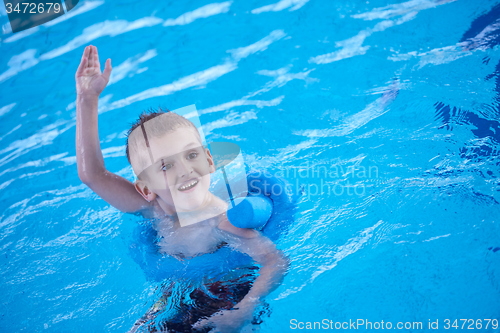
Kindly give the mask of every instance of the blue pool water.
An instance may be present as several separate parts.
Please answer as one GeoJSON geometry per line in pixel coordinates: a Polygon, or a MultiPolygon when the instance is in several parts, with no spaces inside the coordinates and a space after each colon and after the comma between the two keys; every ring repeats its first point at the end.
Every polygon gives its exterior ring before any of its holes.
{"type": "MultiPolygon", "coordinates": [[[[99,122],[100,138],[107,169],[133,181],[134,177],[125,155],[125,133],[140,111],[160,106],[173,109],[196,103],[207,141],[233,141],[241,147],[248,166],[280,174],[301,191],[293,226],[276,243],[292,262],[283,284],[266,298],[270,308],[261,326],[261,332],[292,332],[290,322],[367,320],[373,322],[423,322],[423,329],[406,329],[411,332],[428,331],[428,322],[438,320],[441,333],[446,319],[482,319],[482,332],[498,332],[485,319],[500,319],[500,151],[500,2],[491,0],[473,1],[420,0],[398,1],[257,0],[212,3],[208,1],[122,1],[83,1],[59,20],[13,35],[4,10],[0,17],[3,28],[0,43],[0,273],[1,279],[0,330],[7,332],[125,332],[149,309],[158,297],[159,282],[150,281],[128,253],[139,217],[120,213],[94,194],[78,179],[75,154],[75,98],[74,75],[85,45],[97,45],[102,65],[107,57],[112,59],[113,71],[110,83],[101,96],[99,122]]],[[[216,264],[207,256],[207,266],[216,264]]]]}

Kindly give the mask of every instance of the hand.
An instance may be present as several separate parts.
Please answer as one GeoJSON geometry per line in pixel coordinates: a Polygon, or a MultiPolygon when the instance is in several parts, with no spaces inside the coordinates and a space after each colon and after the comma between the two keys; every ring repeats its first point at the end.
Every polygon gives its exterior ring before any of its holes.
{"type": "Polygon", "coordinates": [[[89,45],[85,49],[79,66],[75,75],[76,85],[78,95],[86,95],[99,96],[108,83],[111,72],[111,59],[107,59],[104,70],[101,75],[100,65],[96,46],[89,45]]]}
{"type": "Polygon", "coordinates": [[[218,312],[214,314],[209,318],[200,320],[193,325],[193,328],[200,329],[206,326],[211,326],[215,328],[209,332],[232,333],[239,333],[246,321],[252,320],[253,311],[248,311],[240,309],[235,309],[233,310],[223,310],[218,312]]]}

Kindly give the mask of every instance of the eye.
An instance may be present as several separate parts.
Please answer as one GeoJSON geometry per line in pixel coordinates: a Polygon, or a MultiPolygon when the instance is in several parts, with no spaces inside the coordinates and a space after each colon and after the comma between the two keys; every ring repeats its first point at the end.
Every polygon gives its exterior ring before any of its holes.
{"type": "Polygon", "coordinates": [[[198,153],[197,152],[193,152],[189,154],[187,158],[188,159],[193,159],[197,157],[198,155],[198,153]]]}
{"type": "Polygon", "coordinates": [[[169,164],[163,164],[161,168],[162,171],[166,171],[172,168],[172,164],[168,163],[169,164]]]}

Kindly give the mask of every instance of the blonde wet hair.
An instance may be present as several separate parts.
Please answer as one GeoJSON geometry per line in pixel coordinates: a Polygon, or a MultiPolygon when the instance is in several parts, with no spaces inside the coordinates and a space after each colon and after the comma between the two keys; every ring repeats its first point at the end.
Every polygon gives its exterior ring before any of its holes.
{"type": "Polygon", "coordinates": [[[152,164],[148,150],[148,141],[152,138],[159,138],[178,129],[183,127],[187,128],[194,129],[200,139],[200,143],[202,142],[197,128],[191,121],[182,116],[168,110],[164,111],[160,107],[159,111],[152,110],[142,113],[139,118],[131,127],[127,134],[127,139],[126,152],[128,160],[137,176],[147,167],[152,164]]]}

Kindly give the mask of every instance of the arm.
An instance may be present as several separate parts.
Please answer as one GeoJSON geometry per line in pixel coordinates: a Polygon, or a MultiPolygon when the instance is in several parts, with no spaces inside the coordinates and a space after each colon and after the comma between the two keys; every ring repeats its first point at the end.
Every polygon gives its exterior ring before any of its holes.
{"type": "Polygon", "coordinates": [[[153,205],[146,201],[136,190],[133,184],[124,178],[110,172],[105,167],[100,145],[98,131],[98,100],[100,94],[108,83],[111,70],[111,59],[107,60],[102,75],[101,71],[96,46],[86,46],[81,62],[75,75],[77,94],[76,106],[77,110],[76,139],[76,151],[78,174],[82,182],[91,188],[94,192],[111,205],[123,212],[134,212],[151,210],[153,205]]]}
{"type": "Polygon", "coordinates": [[[243,229],[232,226],[226,219],[219,226],[220,229],[227,231],[233,235],[227,239],[228,244],[240,252],[248,254],[256,262],[261,265],[258,276],[247,295],[237,304],[235,305],[234,310],[223,310],[206,319],[197,322],[196,327],[202,327],[210,322],[216,325],[216,332],[238,332],[245,323],[252,320],[254,310],[266,296],[274,290],[280,285],[289,266],[289,259],[284,255],[282,251],[278,250],[273,242],[256,230],[250,229],[243,229]]]}

